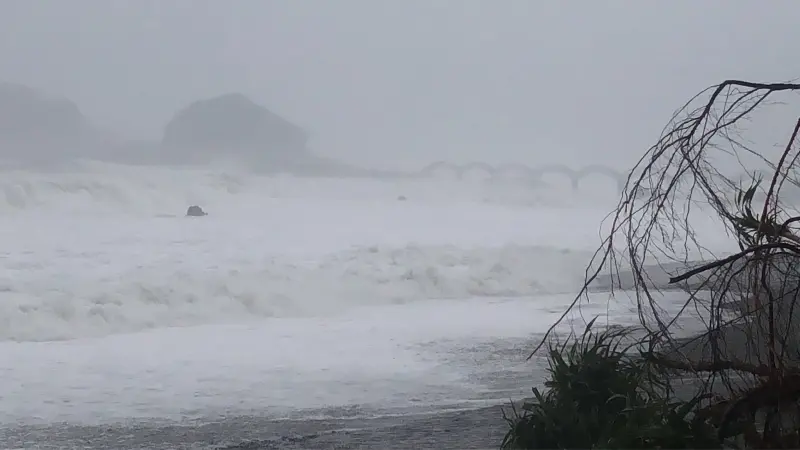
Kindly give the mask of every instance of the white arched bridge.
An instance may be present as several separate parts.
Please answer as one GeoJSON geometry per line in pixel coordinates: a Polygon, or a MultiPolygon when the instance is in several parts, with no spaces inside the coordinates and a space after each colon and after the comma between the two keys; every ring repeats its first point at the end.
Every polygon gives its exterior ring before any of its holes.
{"type": "Polygon", "coordinates": [[[531,167],[520,163],[513,163],[501,164],[494,166],[490,164],[481,162],[474,162],[463,164],[458,164],[446,161],[439,161],[428,165],[419,172],[421,176],[432,176],[438,171],[448,171],[454,173],[457,178],[461,179],[469,173],[476,172],[482,172],[488,174],[493,179],[509,178],[513,176],[522,176],[535,183],[543,183],[544,175],[557,174],[566,176],[570,181],[573,189],[578,189],[582,180],[588,176],[599,175],[611,178],[617,185],[619,192],[623,192],[628,174],[603,165],[590,165],[579,169],[575,169],[565,165],[556,164],[531,167]]]}

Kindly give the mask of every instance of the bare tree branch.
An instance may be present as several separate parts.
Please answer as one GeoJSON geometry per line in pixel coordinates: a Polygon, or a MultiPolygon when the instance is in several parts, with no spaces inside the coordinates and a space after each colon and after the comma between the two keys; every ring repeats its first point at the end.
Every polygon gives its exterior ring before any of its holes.
{"type": "Polygon", "coordinates": [[[800,346],[800,314],[796,325],[792,325],[796,297],[800,296],[800,237],[793,226],[800,222],[800,214],[791,214],[781,195],[784,185],[800,187],[797,139],[800,132],[800,118],[795,123],[789,140],[778,157],[772,158],[766,152],[767,145],[747,139],[746,126],[760,109],[778,104],[780,95],[800,92],[800,83],[759,83],[731,79],[701,91],[675,113],[658,140],[638,161],[627,178],[624,192],[615,210],[605,219],[611,221],[610,231],[590,261],[583,287],[558,320],[550,327],[528,357],[534,356],[549,340],[556,327],[589,295],[590,287],[601,273],[606,272],[618,285],[624,271],[634,284],[629,291],[634,297],[640,322],[649,335],[673,350],[681,348],[674,340],[681,322],[688,318],[703,320],[709,333],[727,326],[732,304],[744,310],[739,320],[755,340],[764,341],[770,360],[757,363],[738,363],[726,358],[714,343],[714,363],[657,360],[665,367],[690,371],[724,372],[733,370],[763,376],[793,367],[800,370],[800,356],[786,350],[792,345],[800,346]],[[660,261],[688,262],[700,255],[712,261],[670,277],[669,284],[687,289],[687,301],[678,308],[662,304],[661,287],[651,281],[648,265],[660,261]],[[739,249],[729,256],[717,257],[701,242],[696,233],[694,216],[716,214],[739,249]],[[745,186],[731,174],[724,174],[719,160],[727,157],[751,178],[745,186]],[[760,188],[761,170],[768,170],[769,183],[766,190],[760,188]],[[766,169],[753,168],[754,163],[762,164],[766,169]]]}

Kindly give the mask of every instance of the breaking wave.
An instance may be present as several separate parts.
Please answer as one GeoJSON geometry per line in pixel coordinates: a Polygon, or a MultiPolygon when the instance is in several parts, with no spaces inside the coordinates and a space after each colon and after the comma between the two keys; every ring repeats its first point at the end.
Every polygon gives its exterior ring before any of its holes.
{"type": "Polygon", "coordinates": [[[46,263],[21,264],[6,260],[4,276],[0,277],[0,339],[25,341],[56,340],[131,332],[154,328],[248,321],[274,317],[296,317],[334,314],[357,307],[428,300],[496,296],[510,297],[572,292],[580,283],[589,254],[545,247],[512,245],[499,248],[476,248],[467,250],[451,246],[406,246],[398,248],[373,247],[357,248],[312,259],[284,256],[246,261],[234,258],[216,268],[202,268],[188,262],[154,260],[150,265],[116,270],[104,265],[100,255],[84,255],[85,260],[61,261],[61,274],[46,263]]]}
{"type": "Polygon", "coordinates": [[[411,199],[424,199],[429,202],[449,202],[460,201],[519,206],[562,206],[596,203],[592,189],[577,193],[556,186],[538,187],[510,180],[500,182],[462,181],[431,179],[400,179],[384,180],[299,178],[288,175],[257,175],[235,166],[182,168],[131,166],[87,161],[73,164],[63,170],[37,171],[3,169],[0,178],[0,213],[41,210],[77,213],[126,213],[151,215],[172,214],[190,204],[204,204],[218,209],[265,198],[292,198],[310,196],[330,196],[360,200],[394,200],[401,196],[411,199]]]}
{"type": "Polygon", "coordinates": [[[556,210],[540,207],[545,194],[524,186],[430,180],[383,180],[298,178],[282,175],[260,176],[235,167],[195,168],[141,167],[85,162],[60,170],[41,171],[5,170],[0,177],[0,232],[5,238],[0,258],[0,340],[38,341],[94,337],[156,328],[334,314],[360,306],[488,296],[533,296],[573,291],[581,283],[590,253],[561,248],[594,249],[598,242],[597,225],[602,215],[565,207],[566,200],[552,197],[556,210]],[[180,219],[189,204],[200,204],[211,216],[198,220],[180,219]]]}

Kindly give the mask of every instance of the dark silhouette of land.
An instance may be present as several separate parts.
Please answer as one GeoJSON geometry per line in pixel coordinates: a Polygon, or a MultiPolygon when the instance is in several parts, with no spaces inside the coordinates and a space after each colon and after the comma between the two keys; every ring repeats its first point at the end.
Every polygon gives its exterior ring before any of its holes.
{"type": "Polygon", "coordinates": [[[62,165],[77,159],[90,159],[123,164],[188,166],[227,161],[239,163],[254,171],[262,173],[286,173],[303,176],[390,178],[429,178],[444,170],[463,180],[469,173],[480,172],[491,180],[519,178],[534,186],[545,184],[543,177],[550,174],[566,176],[576,190],[584,178],[596,175],[611,177],[621,191],[626,179],[626,174],[609,167],[599,165],[577,168],[561,165],[530,166],[512,163],[494,166],[480,162],[461,164],[444,161],[434,162],[418,172],[405,172],[364,168],[316,155],[308,146],[308,131],[260,105],[240,93],[231,93],[196,101],[179,110],[164,127],[160,141],[124,140],[93,125],[82,113],[75,103],[67,99],[54,97],[20,84],[0,83],[0,163],[4,167],[45,167],[62,165]]]}

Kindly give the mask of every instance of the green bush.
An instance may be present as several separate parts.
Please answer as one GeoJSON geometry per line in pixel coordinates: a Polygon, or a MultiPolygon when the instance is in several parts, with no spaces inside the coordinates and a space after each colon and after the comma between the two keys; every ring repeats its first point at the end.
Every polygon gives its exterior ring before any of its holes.
{"type": "Polygon", "coordinates": [[[689,448],[706,449],[722,447],[715,428],[701,415],[696,414],[704,397],[698,397],[690,401],[673,400],[665,373],[654,371],[640,352],[633,351],[634,345],[626,343],[632,330],[621,328],[610,328],[597,332],[592,330],[593,320],[580,338],[568,340],[561,345],[553,344],[548,349],[548,379],[543,393],[534,387],[534,399],[524,405],[521,412],[512,406],[512,415],[503,415],[510,427],[502,443],[502,449],[532,449],[689,448]]]}

